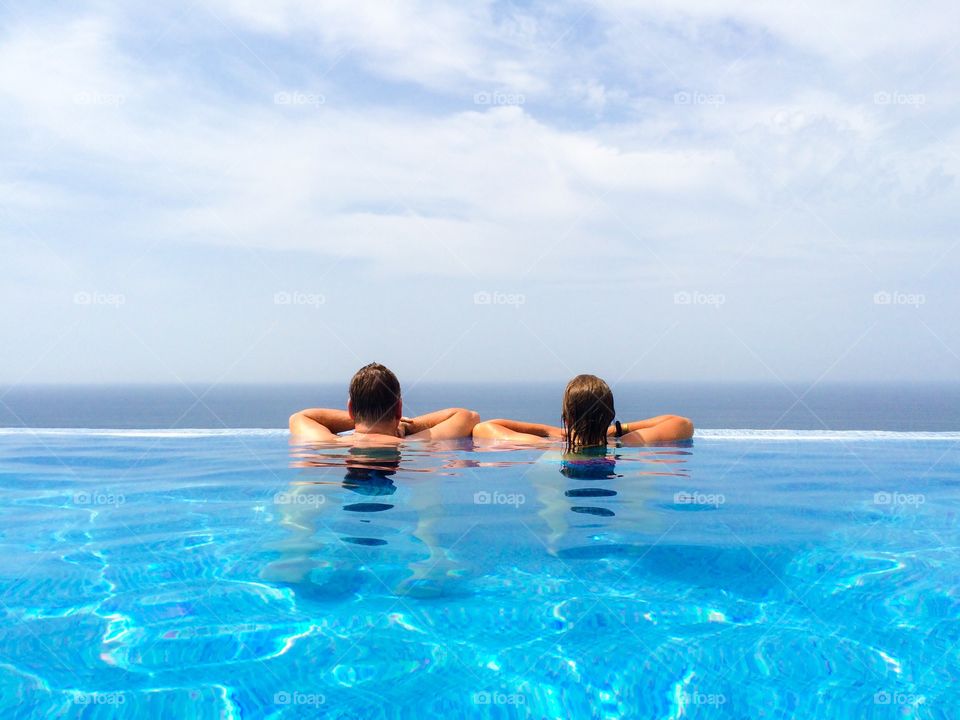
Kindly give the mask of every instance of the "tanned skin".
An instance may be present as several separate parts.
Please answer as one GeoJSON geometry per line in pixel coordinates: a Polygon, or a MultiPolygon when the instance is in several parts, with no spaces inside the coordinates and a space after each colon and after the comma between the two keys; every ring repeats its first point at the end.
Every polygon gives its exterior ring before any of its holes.
{"type": "MultiPolygon", "coordinates": [[[[621,424],[623,434],[619,440],[624,446],[638,446],[656,443],[670,442],[690,439],[693,435],[695,425],[687,418],[674,415],[662,415],[656,417],[621,424]]],[[[473,430],[473,438],[478,439],[497,439],[520,443],[535,444],[562,440],[566,437],[563,428],[542,424],[525,422],[507,419],[494,419],[476,424],[473,430]]],[[[611,426],[607,432],[607,437],[615,437],[615,426],[611,426]]]]}
{"type": "Polygon", "coordinates": [[[375,445],[396,444],[407,441],[456,439],[470,436],[480,417],[476,412],[461,408],[450,408],[411,418],[402,416],[402,401],[398,400],[394,416],[378,423],[370,424],[355,420],[352,404],[348,401],[346,410],[319,408],[306,409],[292,415],[289,420],[290,433],[297,442],[334,442],[354,445],[363,444],[375,445]],[[345,437],[339,434],[351,430],[355,432],[345,437]]]}

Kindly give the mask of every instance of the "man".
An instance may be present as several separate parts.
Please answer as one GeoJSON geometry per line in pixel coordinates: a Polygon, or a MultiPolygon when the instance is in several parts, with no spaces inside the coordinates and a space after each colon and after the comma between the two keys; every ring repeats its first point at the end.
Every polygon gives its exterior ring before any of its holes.
{"type": "Polygon", "coordinates": [[[358,370],[350,382],[347,410],[317,408],[303,410],[291,416],[289,422],[290,431],[296,440],[373,444],[397,443],[413,440],[438,440],[470,437],[474,427],[480,420],[476,412],[460,408],[449,408],[413,418],[403,417],[400,385],[394,373],[381,364],[372,363],[358,370]],[[344,437],[339,434],[353,429],[354,435],[344,437]]]}

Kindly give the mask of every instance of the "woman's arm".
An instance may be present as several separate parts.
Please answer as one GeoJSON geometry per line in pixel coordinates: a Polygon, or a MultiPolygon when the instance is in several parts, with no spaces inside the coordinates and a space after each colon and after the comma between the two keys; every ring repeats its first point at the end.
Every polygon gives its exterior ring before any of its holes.
{"type": "MultiPolygon", "coordinates": [[[[694,432],[694,425],[688,418],[674,415],[663,415],[652,418],[621,424],[623,434],[620,439],[624,445],[639,445],[660,442],[668,442],[691,439],[694,432]]],[[[615,435],[615,426],[608,429],[608,436],[615,435]]]]}
{"type": "MultiPolygon", "coordinates": [[[[666,414],[642,420],[638,420],[627,423],[621,423],[621,427],[624,434],[635,431],[644,429],[651,428],[663,422],[681,416],[666,414]]],[[[608,429],[607,433],[608,437],[615,436],[616,430],[615,425],[611,425],[608,429]]]]}
{"type": "Polygon", "coordinates": [[[477,424],[473,430],[473,438],[478,439],[504,439],[519,442],[541,442],[545,439],[562,439],[564,431],[560,428],[543,424],[531,423],[506,419],[495,419],[477,424]]]}

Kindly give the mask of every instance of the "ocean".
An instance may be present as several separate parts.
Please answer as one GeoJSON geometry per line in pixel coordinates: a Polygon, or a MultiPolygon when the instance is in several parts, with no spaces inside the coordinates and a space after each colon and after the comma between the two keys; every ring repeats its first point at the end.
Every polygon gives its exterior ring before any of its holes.
{"type": "MultiPolygon", "coordinates": [[[[689,416],[698,428],[810,430],[883,430],[905,432],[933,432],[960,431],[960,383],[873,384],[869,383],[821,383],[814,386],[755,383],[622,383],[614,386],[618,416],[623,422],[666,413],[689,416]]],[[[97,385],[81,386],[27,385],[0,387],[0,427],[121,429],[252,428],[284,428],[291,413],[306,407],[345,407],[347,379],[340,383],[232,385],[97,385]]],[[[444,407],[461,406],[477,410],[484,418],[505,417],[558,424],[564,383],[425,383],[404,385],[404,414],[413,415],[444,407]]]]}

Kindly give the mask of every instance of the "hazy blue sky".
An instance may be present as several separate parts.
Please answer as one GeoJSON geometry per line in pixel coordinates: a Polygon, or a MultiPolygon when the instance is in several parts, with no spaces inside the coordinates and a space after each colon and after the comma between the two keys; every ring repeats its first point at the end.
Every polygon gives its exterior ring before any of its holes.
{"type": "Polygon", "coordinates": [[[957,378],[960,367],[958,216],[960,9],[956,2],[803,2],[701,0],[502,3],[212,0],[192,2],[11,2],[0,3],[0,382],[338,381],[371,359],[392,365],[404,379],[562,379],[584,370],[619,379],[893,380],[957,378]]]}

